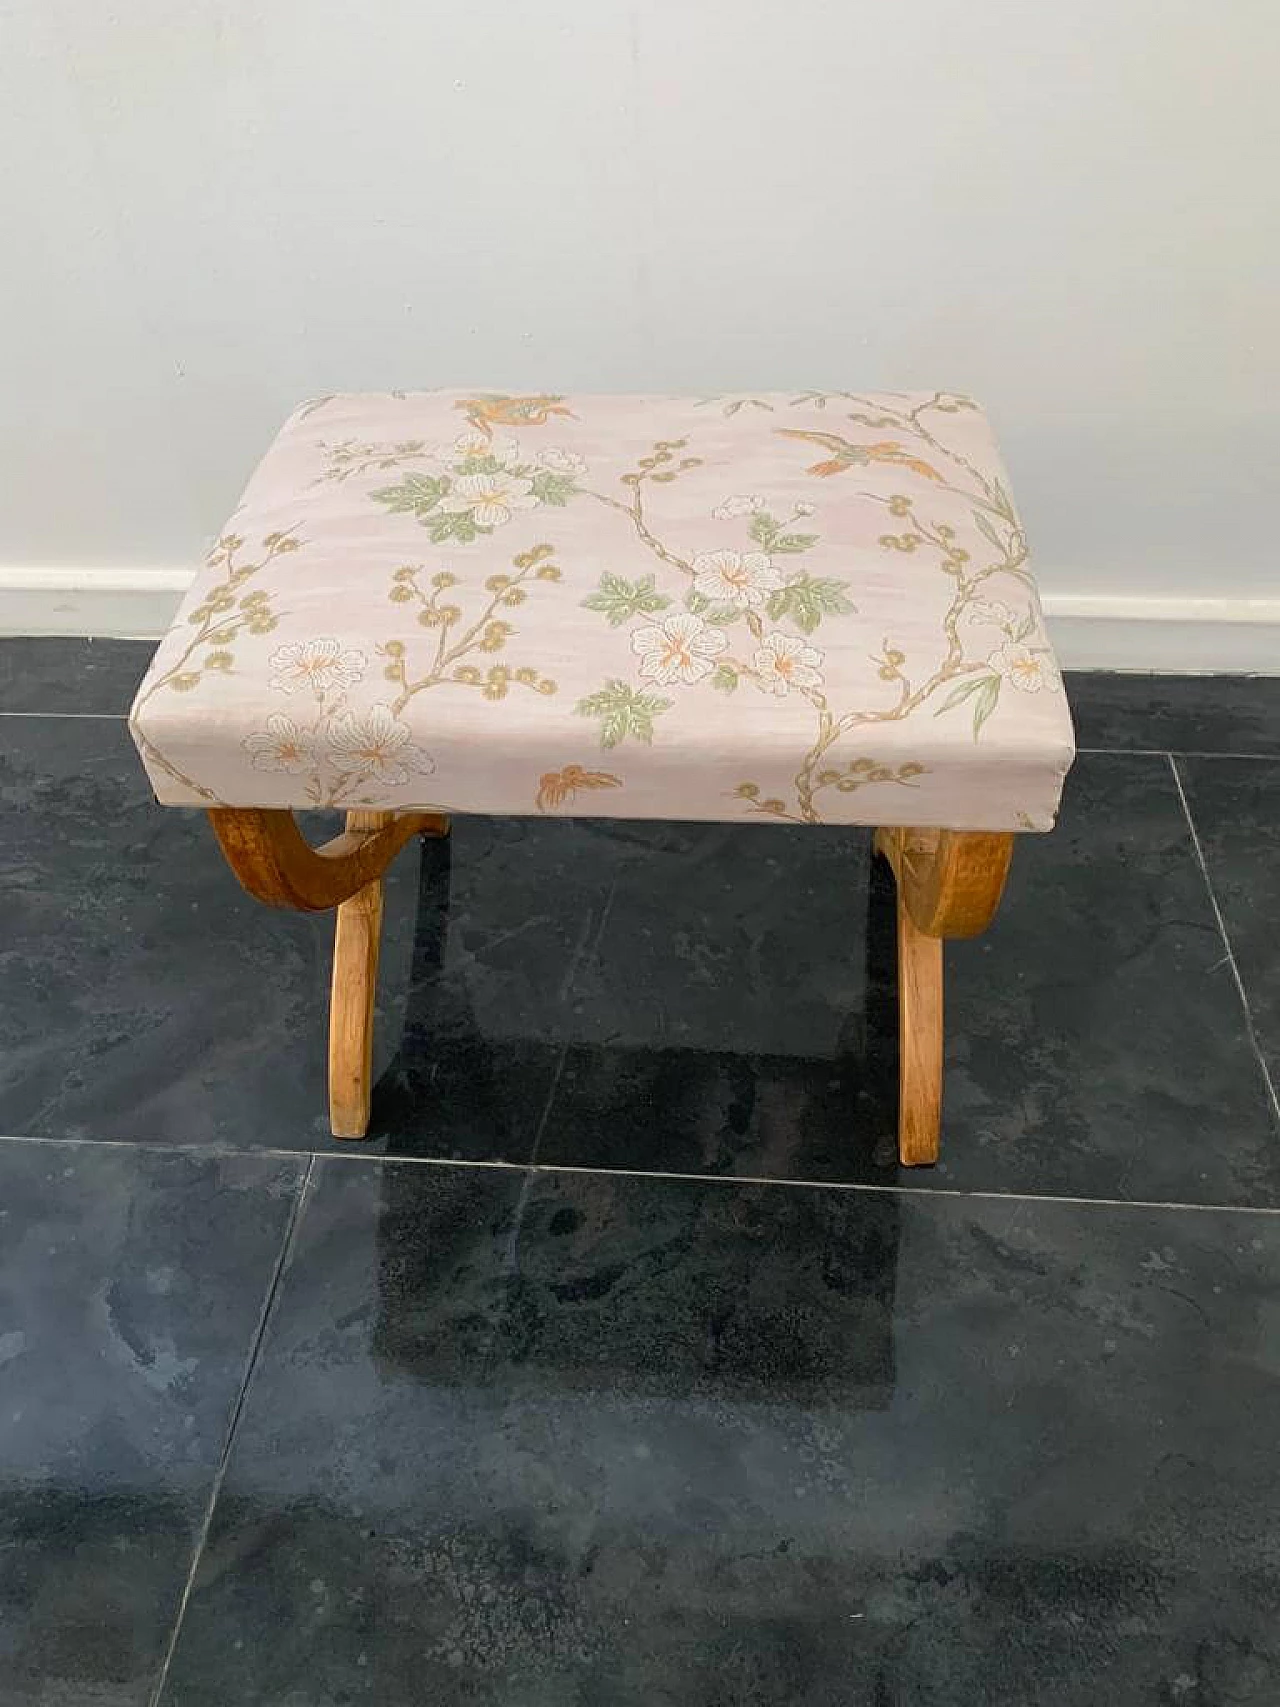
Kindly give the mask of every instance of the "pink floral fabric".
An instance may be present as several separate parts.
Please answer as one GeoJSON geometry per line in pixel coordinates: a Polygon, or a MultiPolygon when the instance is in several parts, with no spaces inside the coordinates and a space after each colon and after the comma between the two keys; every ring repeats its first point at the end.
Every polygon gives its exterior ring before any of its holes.
{"type": "Polygon", "coordinates": [[[962,395],[824,392],[696,397],[434,392],[338,395],[305,403],[284,425],[199,574],[136,697],[130,726],[160,801],[183,806],[424,808],[483,813],[580,812],[623,817],[855,823],[999,830],[1048,830],[1074,750],[1071,724],[1004,470],[984,414],[962,395]]]}

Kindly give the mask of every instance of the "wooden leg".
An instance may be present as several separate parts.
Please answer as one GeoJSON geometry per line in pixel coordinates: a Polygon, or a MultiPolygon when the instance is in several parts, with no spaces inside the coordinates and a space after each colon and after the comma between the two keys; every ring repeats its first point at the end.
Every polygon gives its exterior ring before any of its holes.
{"type": "Polygon", "coordinates": [[[383,906],[383,871],[400,848],[415,834],[447,835],[450,821],[439,814],[349,811],[344,834],[319,849],[307,845],[289,811],[219,809],[209,813],[223,851],[240,881],[250,893],[271,904],[315,912],[337,906],[331,991],[329,1042],[329,1093],[331,1129],[336,1138],[359,1139],[367,1134],[371,1106],[373,1022],[383,906]]]}
{"type": "Polygon", "coordinates": [[[988,924],[1000,900],[1012,851],[1012,835],[897,828],[877,831],[875,846],[893,868],[897,886],[900,1069],[899,1154],[903,1166],[933,1163],[938,1157],[943,1071],[943,1029],[942,938],[976,935],[988,924]]]}
{"type": "Polygon", "coordinates": [[[919,932],[900,898],[897,910],[899,1009],[899,1155],[902,1165],[911,1166],[934,1163],[938,1159],[943,1067],[943,968],[942,939],[919,932]]]}
{"type": "MultiPolygon", "coordinates": [[[[335,1138],[362,1139],[367,1133],[371,1110],[374,1013],[383,911],[383,879],[379,876],[337,906],[331,988],[328,1071],[331,1131],[335,1138]]],[[[391,813],[351,811],[347,819],[348,832],[374,831],[391,821],[391,813]]]]}

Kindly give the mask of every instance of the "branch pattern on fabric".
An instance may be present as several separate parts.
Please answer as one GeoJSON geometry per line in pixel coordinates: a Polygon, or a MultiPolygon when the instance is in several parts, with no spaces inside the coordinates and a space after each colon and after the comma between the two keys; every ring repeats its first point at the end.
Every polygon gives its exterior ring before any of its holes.
{"type": "MultiPolygon", "coordinates": [[[[754,551],[725,550],[688,559],[653,533],[643,509],[645,483],[671,481],[701,459],[675,457],[687,440],[661,441],[621,480],[633,490],[629,503],[592,493],[626,514],[641,539],[661,562],[691,578],[682,600],[688,615],[632,629],[641,679],[689,689],[703,684],[730,694],[745,680],[778,697],[795,692],[810,700],[816,714],[816,736],[796,771],[794,801],[763,798],[757,784],[745,781],[736,792],[756,810],[809,823],[820,818],[817,797],[827,787],[849,792],[876,782],[909,786],[927,767],[916,760],[893,769],[862,754],[837,769],[822,763],[834,745],[857,729],[906,719],[958,677],[966,677],[935,706],[935,716],[969,705],[975,741],[997,706],[1004,685],[1028,694],[1054,684],[1047,645],[1030,645],[1038,626],[1034,610],[998,623],[1006,637],[981,664],[970,659],[958,627],[993,620],[978,589],[998,575],[1031,584],[1025,569],[1026,542],[1007,490],[943,445],[925,422],[931,408],[952,413],[974,407],[967,398],[940,393],[909,409],[878,407],[851,393],[811,393],[795,400],[825,408],[833,402],[852,405],[847,418],[858,427],[896,435],[865,445],[840,434],[775,427],[776,434],[828,453],[806,471],[821,480],[875,464],[905,467],[929,482],[972,501],[974,525],[995,553],[991,561],[976,568],[951,524],[922,517],[910,496],[862,493],[908,526],[880,536],[883,550],[905,553],[931,549],[956,588],[942,625],[946,648],[942,661],[919,682],[906,673],[907,655],[887,636],[876,658],[879,678],[898,687],[898,700],[883,710],[833,709],[826,698],[822,650],[786,632],[787,623],[811,637],[826,619],[857,614],[843,582],[780,570],[777,559],[802,555],[818,544],[820,535],[796,530],[796,522],[814,512],[808,503],[780,522],[758,495],[730,495],[712,512],[719,521],[746,518],[754,551]],[[755,644],[751,652],[731,650],[727,637],[711,633],[743,618],[755,644]],[[765,632],[761,610],[772,624],[783,625],[765,632]]],[[[616,626],[673,604],[648,576],[641,596],[608,575],[584,603],[616,626]]],[[[633,726],[617,714],[619,682],[607,693],[580,700],[579,713],[602,716],[602,744],[611,746],[631,734],[652,741],[652,708],[633,726]]],[[[720,401],[727,416],[750,404],[773,412],[765,399],[731,398],[720,401]]]]}
{"type": "Polygon", "coordinates": [[[184,632],[177,656],[147,674],[130,714],[130,731],[141,749],[163,770],[202,798],[216,804],[218,795],[180,770],[141,729],[140,719],[150,701],[166,692],[191,694],[210,673],[233,672],[236,663],[234,643],[243,636],[269,635],[279,624],[273,589],[242,590],[246,584],[267,570],[277,559],[299,550],[302,541],[291,531],[273,531],[263,537],[255,559],[246,562],[241,558],[247,542],[239,533],[223,533],[205,559],[205,571],[214,578],[194,608],[187,614],[185,626],[196,631],[188,637],[184,632]]]}

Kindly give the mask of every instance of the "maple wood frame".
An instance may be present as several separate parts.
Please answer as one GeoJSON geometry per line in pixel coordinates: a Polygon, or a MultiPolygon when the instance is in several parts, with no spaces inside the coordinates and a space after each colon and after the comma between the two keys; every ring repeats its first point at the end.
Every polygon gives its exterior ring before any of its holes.
{"type": "MultiPolygon", "coordinates": [[[[290,810],[216,808],[208,813],[227,861],[246,891],[268,904],[309,911],[337,908],[329,1032],[329,1093],[331,1128],[335,1138],[359,1139],[367,1135],[372,1088],[372,1036],[382,912],[382,876],[391,860],[414,835],[448,835],[449,818],[429,813],[348,812],[346,833],[316,849],[305,841],[290,810]]],[[[943,939],[976,935],[988,925],[998,906],[1011,858],[1013,834],[888,827],[876,832],[875,848],[890,864],[897,884],[900,1067],[899,1156],[905,1166],[933,1163],[938,1155],[943,1063],[943,939]]]]}

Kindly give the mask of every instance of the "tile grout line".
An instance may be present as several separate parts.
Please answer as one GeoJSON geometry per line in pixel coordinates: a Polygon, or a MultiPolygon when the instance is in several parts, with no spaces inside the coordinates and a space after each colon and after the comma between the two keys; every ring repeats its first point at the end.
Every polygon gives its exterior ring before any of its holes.
{"type": "Polygon", "coordinates": [[[1244,1017],[1247,1035],[1260,1070],[1269,1101],[1273,1119],[1280,1129],[1280,1100],[1257,1034],[1247,994],[1221,908],[1219,904],[1198,832],[1174,754],[1170,752],[1166,755],[1187,823],[1195,855],[1203,876],[1206,890],[1226,954],[1226,959],[1235,984],[1244,1017]]]}
{"type": "Polygon", "coordinates": [[[315,1159],[309,1154],[266,1290],[260,1316],[250,1343],[243,1376],[226,1432],[172,1628],[156,1681],[148,1702],[148,1707],[159,1707],[166,1686],[198,1570],[205,1549],[228,1466],[233,1444],[278,1292],[295,1243],[297,1231],[311,1183],[315,1159]]]}
{"type": "Polygon", "coordinates": [[[41,710],[8,710],[0,709],[0,716],[22,718],[35,718],[39,717],[66,720],[102,720],[127,721],[128,712],[76,712],[41,710]]]}
{"type": "MultiPolygon", "coordinates": [[[[366,1158],[363,1165],[376,1162],[394,1166],[474,1169],[552,1176],[564,1173],[589,1177],[672,1181],[717,1186],[755,1186],[787,1189],[1004,1202],[1014,1204],[1027,1202],[1092,1207],[1235,1214],[1280,1218],[1280,1205],[1207,1204],[1161,1200],[1094,1198],[1063,1194],[998,1191],[978,1188],[914,1186],[900,1183],[861,1182],[748,1175],[710,1174],[629,1168],[604,1168],[564,1163],[536,1163],[439,1157],[382,1156],[366,1158]]],[[[316,1159],[360,1166],[361,1157],[337,1152],[316,1159]]]]}
{"type": "MultiPolygon", "coordinates": [[[[167,1155],[185,1155],[194,1160],[211,1157],[241,1157],[296,1161],[319,1152],[307,1150],[267,1146],[246,1147],[173,1142],[77,1135],[6,1133],[0,1132],[0,1144],[48,1144],[62,1146],[87,1146],[129,1150],[167,1155]]],[[[369,1152],[363,1160],[381,1160],[383,1156],[369,1152]]]]}
{"type": "Polygon", "coordinates": [[[1109,756],[1141,756],[1167,758],[1173,755],[1180,757],[1200,759],[1222,759],[1236,761],[1260,761],[1266,763],[1280,762],[1280,753],[1273,751],[1269,752],[1247,753],[1228,750],[1196,749],[1151,749],[1131,748],[1079,747],[1075,750],[1080,755],[1109,756]]]}
{"type": "Polygon", "coordinates": [[[818,1190],[1010,1202],[1062,1203],[1080,1207],[1126,1208],[1269,1216],[1280,1216],[1280,1206],[1090,1197],[1066,1194],[1003,1191],[981,1188],[915,1186],[893,1182],[864,1182],[754,1175],[719,1174],[490,1159],[397,1155],[371,1151],[363,1155],[347,1148],[325,1152],[268,1148],[240,1149],[203,1149],[195,1146],[133,1140],[0,1134],[0,1144],[45,1144],[63,1147],[79,1145],[187,1156],[194,1160],[211,1156],[297,1161],[306,1156],[311,1163],[372,1167],[382,1166],[469,1169],[551,1175],[565,1173],[602,1178],[634,1178],[729,1186],[739,1185],[804,1190],[818,1190]]]}

